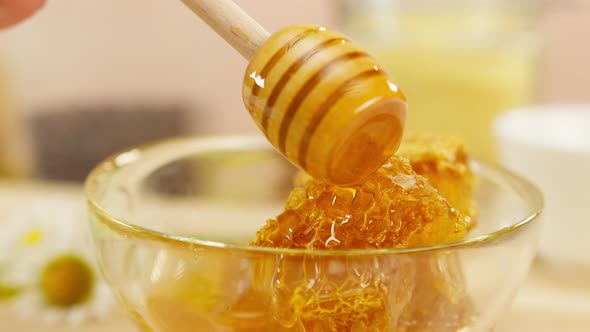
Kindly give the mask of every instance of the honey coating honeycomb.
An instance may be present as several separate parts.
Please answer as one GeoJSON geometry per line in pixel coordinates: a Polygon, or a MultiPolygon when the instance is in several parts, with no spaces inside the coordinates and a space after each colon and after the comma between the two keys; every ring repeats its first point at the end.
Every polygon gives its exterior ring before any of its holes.
{"type": "MultiPolygon", "coordinates": [[[[436,332],[457,331],[468,324],[473,310],[472,304],[466,294],[464,277],[462,273],[460,259],[454,254],[440,254],[431,256],[421,257],[415,260],[416,276],[415,282],[417,286],[412,295],[412,299],[404,311],[398,327],[398,332],[436,332]]],[[[419,174],[427,178],[431,185],[441,193],[453,207],[457,209],[464,215],[470,229],[475,225],[477,218],[477,209],[473,195],[476,179],[469,163],[469,158],[466,152],[462,141],[457,137],[449,135],[435,134],[411,134],[406,137],[397,153],[409,159],[414,170],[419,174]]]]}
{"type": "MultiPolygon", "coordinates": [[[[418,259],[399,256],[368,256],[364,259],[324,257],[308,258],[285,257],[277,262],[268,262],[266,273],[261,271],[254,276],[254,283],[271,286],[274,316],[284,326],[300,326],[303,331],[429,331],[420,324],[431,311],[436,311],[428,319],[445,319],[445,311],[450,320],[444,326],[460,327],[466,320],[469,305],[464,293],[459,263],[446,256],[427,254],[418,259]]],[[[363,185],[356,188],[342,188],[328,185],[303,175],[299,177],[287,201],[284,212],[269,222],[258,232],[254,245],[272,247],[314,249],[359,249],[404,248],[433,245],[462,239],[466,233],[470,221],[456,209],[422,176],[413,171],[409,160],[395,155],[363,185]]]]}
{"type": "Polygon", "coordinates": [[[286,248],[325,249],[353,249],[402,248],[426,246],[459,240],[466,234],[468,221],[453,206],[428,183],[427,179],[413,171],[409,161],[405,157],[394,156],[385,164],[360,187],[352,188],[342,188],[326,184],[310,178],[301,178],[299,185],[290,194],[283,212],[275,219],[269,221],[258,233],[253,245],[286,248]]]}
{"type": "Polygon", "coordinates": [[[477,216],[477,208],[474,201],[473,195],[476,179],[469,164],[469,158],[465,150],[463,142],[458,137],[440,134],[412,134],[406,135],[397,153],[409,159],[415,172],[427,178],[430,184],[438,190],[454,208],[458,209],[465,217],[469,228],[474,226],[477,216]]]}
{"type": "MultiPolygon", "coordinates": [[[[377,254],[357,255],[322,255],[322,249],[316,253],[278,255],[265,253],[239,258],[213,255],[201,258],[180,276],[176,274],[176,263],[170,261],[170,272],[159,265],[159,273],[174,275],[172,282],[160,284],[147,301],[152,323],[161,331],[193,331],[197,325],[200,330],[241,332],[324,331],[350,331],[445,332],[457,331],[469,325],[473,307],[467,295],[460,260],[456,254],[442,250],[401,255],[377,254]]],[[[295,188],[288,199],[284,213],[260,230],[254,244],[287,248],[336,249],[401,248],[433,244],[461,239],[473,221],[461,215],[462,210],[452,208],[459,202],[472,202],[473,177],[460,143],[444,136],[436,140],[439,144],[430,144],[426,136],[406,140],[402,151],[410,160],[395,156],[360,188],[342,188],[326,185],[305,175],[297,176],[295,188]],[[440,195],[454,190],[470,196],[446,200],[440,195]],[[414,173],[412,167],[423,173],[424,177],[414,173]]]]}

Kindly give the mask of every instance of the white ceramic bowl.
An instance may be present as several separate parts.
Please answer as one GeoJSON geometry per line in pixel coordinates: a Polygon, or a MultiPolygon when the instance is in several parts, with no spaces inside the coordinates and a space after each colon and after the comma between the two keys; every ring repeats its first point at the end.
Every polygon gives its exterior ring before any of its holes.
{"type": "Polygon", "coordinates": [[[501,162],[511,169],[526,176],[539,185],[545,196],[546,206],[543,219],[544,224],[539,249],[540,256],[554,266],[566,267],[570,274],[572,268],[581,271],[590,272],[590,189],[590,104],[588,105],[550,105],[534,106],[510,111],[500,116],[494,123],[494,132],[497,140],[501,162]]]}

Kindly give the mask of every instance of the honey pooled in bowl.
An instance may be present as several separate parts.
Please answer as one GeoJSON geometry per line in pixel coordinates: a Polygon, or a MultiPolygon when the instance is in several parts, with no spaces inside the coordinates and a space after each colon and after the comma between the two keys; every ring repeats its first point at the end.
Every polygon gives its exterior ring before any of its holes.
{"type": "MultiPolygon", "coordinates": [[[[354,188],[335,187],[303,175],[298,177],[297,182],[286,203],[284,212],[268,222],[258,233],[252,244],[256,246],[313,249],[370,249],[423,247],[461,240],[472,225],[476,214],[472,197],[474,179],[461,143],[450,137],[418,136],[407,139],[400,150],[401,156],[393,156],[361,186],[354,188]]],[[[468,325],[471,309],[471,302],[466,296],[464,281],[459,258],[447,252],[427,252],[408,255],[326,256],[289,256],[259,264],[253,275],[253,287],[259,286],[261,292],[270,285],[267,296],[271,299],[273,316],[283,326],[303,331],[456,331],[468,325]]]]}

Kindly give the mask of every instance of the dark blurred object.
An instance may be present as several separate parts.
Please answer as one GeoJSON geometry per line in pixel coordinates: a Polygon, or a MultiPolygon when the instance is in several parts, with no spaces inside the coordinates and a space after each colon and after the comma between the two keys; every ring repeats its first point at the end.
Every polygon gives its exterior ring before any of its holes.
{"type": "Polygon", "coordinates": [[[36,166],[37,175],[45,179],[75,181],[79,182],[83,181],[91,170],[102,160],[116,152],[130,147],[165,138],[187,134],[193,126],[189,126],[193,118],[185,107],[176,105],[141,105],[137,106],[115,105],[106,106],[79,106],[64,108],[57,110],[42,110],[33,114],[30,120],[31,143],[36,166]]]}

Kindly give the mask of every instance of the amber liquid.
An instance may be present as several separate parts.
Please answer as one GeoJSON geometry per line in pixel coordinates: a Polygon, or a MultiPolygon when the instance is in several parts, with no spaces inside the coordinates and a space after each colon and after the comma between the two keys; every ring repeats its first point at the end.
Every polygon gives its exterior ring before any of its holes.
{"type": "MultiPolygon", "coordinates": [[[[473,311],[471,300],[467,295],[459,257],[444,251],[429,252],[412,255],[302,255],[259,254],[238,261],[222,251],[217,254],[213,251],[202,257],[194,266],[187,266],[175,280],[164,280],[155,287],[146,302],[150,322],[158,331],[191,332],[196,325],[207,331],[356,331],[451,332],[469,326],[473,311]]],[[[435,135],[406,139],[400,152],[410,158],[393,157],[361,187],[344,188],[328,185],[303,174],[296,179],[296,185],[286,203],[284,212],[263,227],[252,244],[256,246],[321,250],[336,249],[404,248],[443,243],[460,239],[473,224],[474,212],[471,200],[474,180],[462,145],[455,140],[435,135]],[[427,179],[439,190],[432,188],[427,179]]]]}
{"type": "Polygon", "coordinates": [[[443,254],[427,254],[399,258],[384,256],[346,257],[299,257],[295,256],[273,257],[261,257],[251,260],[247,266],[228,257],[210,257],[202,265],[200,271],[187,271],[175,278],[154,286],[145,300],[145,315],[135,315],[136,320],[146,331],[169,332],[209,331],[214,332],[248,332],[315,331],[320,332],[345,331],[406,332],[455,332],[469,325],[473,314],[471,300],[467,295],[460,262],[456,256],[443,254]]]}

